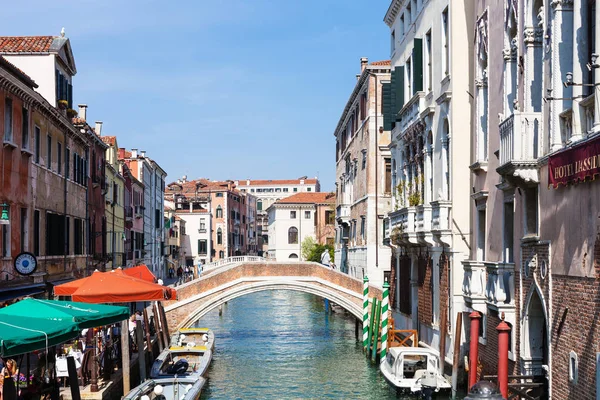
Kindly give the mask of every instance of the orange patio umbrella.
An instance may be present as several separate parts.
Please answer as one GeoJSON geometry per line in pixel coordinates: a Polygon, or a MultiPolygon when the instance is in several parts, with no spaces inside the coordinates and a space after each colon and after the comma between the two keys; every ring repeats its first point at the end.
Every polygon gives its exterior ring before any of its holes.
{"type": "Polygon", "coordinates": [[[54,296],[71,296],[73,292],[74,292],[90,278],[90,276],[71,281],[65,283],[54,287],[54,296]]]}
{"type": "Polygon", "coordinates": [[[92,303],[118,303],[161,300],[168,300],[176,298],[176,290],[172,288],[141,280],[127,275],[120,268],[109,272],[96,271],[90,276],[76,281],[54,287],[55,295],[70,295],[73,301],[92,303]],[[73,288],[78,281],[79,285],[74,291],[73,288]],[[62,286],[69,285],[66,290],[62,286]]]}
{"type": "Polygon", "coordinates": [[[155,276],[149,269],[146,265],[142,264],[143,265],[134,266],[123,270],[124,274],[139,279],[149,282],[156,283],[157,281],[155,276]]]}

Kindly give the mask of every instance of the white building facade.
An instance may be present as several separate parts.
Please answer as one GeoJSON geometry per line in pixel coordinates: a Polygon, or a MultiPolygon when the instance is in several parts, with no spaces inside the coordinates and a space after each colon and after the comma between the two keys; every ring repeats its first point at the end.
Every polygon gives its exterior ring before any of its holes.
{"type": "Polygon", "coordinates": [[[385,130],[382,109],[382,95],[383,83],[390,80],[390,61],[380,61],[369,64],[367,58],[361,58],[361,72],[336,128],[334,135],[336,139],[336,217],[337,225],[335,263],[341,271],[361,279],[366,275],[373,284],[381,285],[390,272],[391,266],[391,249],[383,244],[383,217],[391,208],[391,154],[388,147],[390,140],[389,128],[385,130]]]}
{"type": "Polygon", "coordinates": [[[277,261],[302,261],[301,243],[307,237],[315,237],[315,219],[316,205],[313,203],[294,203],[276,202],[267,209],[269,222],[268,229],[269,239],[268,258],[277,261]]]}
{"type": "MultiPolygon", "coordinates": [[[[469,53],[473,32],[468,28],[473,7],[469,1],[450,1],[392,0],[384,19],[391,33],[391,78],[384,88],[385,128],[391,129],[392,210],[386,223],[386,238],[395,252],[395,268],[392,280],[391,301],[396,329],[417,329],[421,343],[440,349],[441,335],[454,331],[456,313],[463,311],[462,281],[463,275],[461,262],[469,255],[470,200],[469,158],[470,138],[469,53]]],[[[448,363],[452,360],[452,334],[447,334],[446,348],[442,350],[448,363]]]]}

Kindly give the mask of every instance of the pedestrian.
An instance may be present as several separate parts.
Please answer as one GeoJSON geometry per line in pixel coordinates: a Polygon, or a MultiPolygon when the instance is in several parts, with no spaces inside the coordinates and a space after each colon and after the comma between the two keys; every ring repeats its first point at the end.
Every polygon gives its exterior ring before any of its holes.
{"type": "Polygon", "coordinates": [[[14,359],[7,359],[5,365],[0,374],[2,381],[2,391],[0,394],[0,398],[3,400],[17,400],[17,396],[16,379],[18,375],[17,365],[14,359]]]}
{"type": "Polygon", "coordinates": [[[329,250],[327,249],[325,249],[321,255],[321,264],[322,264],[328,267],[330,266],[331,259],[330,257],[329,250]]]}
{"type": "Polygon", "coordinates": [[[169,274],[169,278],[172,279],[174,275],[173,267],[171,267],[173,266],[169,267],[168,274],[169,274]]]}
{"type": "Polygon", "coordinates": [[[177,270],[177,275],[178,281],[177,279],[178,284],[180,284],[182,283],[183,273],[183,269],[180,265],[177,270]]]}

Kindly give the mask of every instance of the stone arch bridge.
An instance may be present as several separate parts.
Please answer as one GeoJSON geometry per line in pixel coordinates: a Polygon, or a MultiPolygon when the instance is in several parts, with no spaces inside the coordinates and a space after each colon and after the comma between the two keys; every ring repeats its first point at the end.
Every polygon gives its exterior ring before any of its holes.
{"type": "MultiPolygon", "coordinates": [[[[361,321],[363,313],[363,281],[314,262],[301,262],[287,263],[260,261],[226,265],[204,274],[199,278],[177,287],[178,300],[164,302],[167,319],[170,331],[189,326],[210,311],[227,302],[244,295],[260,291],[279,289],[294,290],[313,294],[331,300],[344,308],[361,321]]],[[[370,285],[368,297],[382,299],[382,288],[370,285]]]]}

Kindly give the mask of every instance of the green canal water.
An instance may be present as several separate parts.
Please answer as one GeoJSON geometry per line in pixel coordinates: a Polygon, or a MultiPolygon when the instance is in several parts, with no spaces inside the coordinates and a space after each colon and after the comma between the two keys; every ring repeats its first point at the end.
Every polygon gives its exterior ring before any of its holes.
{"type": "Polygon", "coordinates": [[[208,327],[214,330],[216,337],[216,347],[214,357],[208,373],[208,382],[203,391],[202,399],[397,399],[395,393],[388,385],[375,366],[365,359],[360,343],[355,339],[354,317],[348,315],[325,312],[323,300],[317,296],[293,291],[278,290],[260,292],[240,297],[224,305],[221,317],[215,309],[197,322],[197,326],[208,327]]]}

